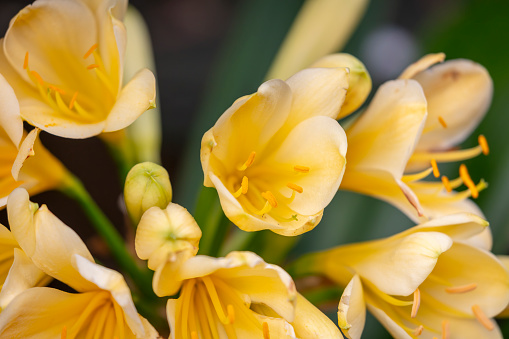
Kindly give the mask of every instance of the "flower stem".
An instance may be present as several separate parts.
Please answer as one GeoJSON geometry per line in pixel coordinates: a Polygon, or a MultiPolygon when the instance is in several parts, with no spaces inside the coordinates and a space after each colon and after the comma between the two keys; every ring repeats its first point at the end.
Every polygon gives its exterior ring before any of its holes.
{"type": "Polygon", "coordinates": [[[155,297],[152,287],[152,273],[148,270],[142,270],[137,264],[134,257],[131,255],[125,245],[124,240],[117,230],[100,209],[84,187],[80,180],[71,174],[69,178],[60,190],[65,194],[74,199],[82,208],[96,230],[105,242],[122,270],[127,273],[139,289],[146,297],[155,297]]]}
{"type": "Polygon", "coordinates": [[[132,167],[136,164],[136,156],[134,152],[130,141],[127,136],[126,131],[122,130],[117,132],[105,133],[101,134],[100,137],[104,142],[108,148],[112,157],[117,165],[119,173],[122,187],[128,174],[128,173],[132,167]]]}

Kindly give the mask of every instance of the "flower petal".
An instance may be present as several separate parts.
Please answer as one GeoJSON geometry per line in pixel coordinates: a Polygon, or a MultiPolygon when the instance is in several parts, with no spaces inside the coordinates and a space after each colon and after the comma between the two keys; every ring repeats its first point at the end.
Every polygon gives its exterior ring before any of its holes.
{"type": "Polygon", "coordinates": [[[295,331],[296,337],[301,338],[317,339],[326,338],[342,338],[341,334],[338,328],[327,316],[300,294],[297,294],[297,297],[295,317],[291,324],[295,331]]]}
{"type": "Polygon", "coordinates": [[[403,339],[412,339],[412,337],[399,325],[390,317],[382,310],[368,303],[368,309],[377,319],[391,334],[394,338],[403,339]]]}
{"type": "Polygon", "coordinates": [[[344,331],[342,331],[348,338],[355,339],[360,339],[364,328],[366,316],[366,307],[364,299],[362,284],[359,276],[356,274],[345,288],[338,306],[338,321],[340,328],[344,331]]]}
{"type": "Polygon", "coordinates": [[[16,147],[18,147],[21,141],[23,134],[23,122],[20,115],[20,110],[19,103],[13,89],[2,75],[0,73],[0,129],[2,127],[16,147]]]}

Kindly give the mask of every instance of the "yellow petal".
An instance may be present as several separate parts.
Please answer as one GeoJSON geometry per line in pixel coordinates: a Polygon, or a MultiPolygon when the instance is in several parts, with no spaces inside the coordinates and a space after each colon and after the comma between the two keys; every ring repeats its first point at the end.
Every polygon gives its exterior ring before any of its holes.
{"type": "Polygon", "coordinates": [[[159,267],[156,267],[152,283],[154,293],[159,297],[176,295],[181,287],[182,281],[179,275],[181,267],[186,261],[195,255],[190,251],[179,251],[173,256],[171,261],[161,263],[159,267]]]}
{"type": "Polygon", "coordinates": [[[390,317],[382,310],[372,305],[368,304],[368,309],[377,319],[389,332],[394,338],[409,339],[413,339],[403,328],[390,317]]]}
{"type": "Polygon", "coordinates": [[[2,127],[16,147],[18,147],[21,141],[23,134],[23,124],[20,113],[19,103],[13,90],[4,77],[0,74],[0,129],[2,127]]]}
{"type": "Polygon", "coordinates": [[[29,133],[23,141],[21,145],[11,170],[11,174],[16,181],[18,180],[19,173],[22,167],[25,160],[34,155],[34,149],[33,151],[35,140],[37,139],[40,129],[36,128],[29,133]]]}
{"type": "Polygon", "coordinates": [[[338,306],[338,324],[342,331],[348,338],[355,339],[360,339],[364,328],[366,315],[366,307],[363,294],[363,290],[361,281],[359,275],[355,275],[345,288],[338,306]]]}
{"type": "Polygon", "coordinates": [[[347,130],[349,147],[347,171],[384,170],[390,173],[396,178],[400,178],[417,142],[426,119],[426,99],[420,85],[415,80],[398,80],[388,82],[381,86],[369,106],[359,119],[347,130]]]}
{"type": "Polygon", "coordinates": [[[72,264],[72,254],[78,254],[93,262],[92,257],[86,246],[77,234],[49,211],[45,204],[35,212],[26,190],[18,188],[10,194],[7,206],[9,221],[12,233],[26,254],[31,258],[35,265],[49,275],[67,284],[78,291],[94,290],[94,285],[82,277],[72,264]]]}
{"type": "Polygon", "coordinates": [[[104,132],[113,132],[124,128],[128,126],[133,122],[150,107],[155,101],[155,78],[153,73],[147,69],[143,69],[136,74],[131,80],[122,90],[106,120],[106,124],[104,128],[104,132]]]}
{"type": "Polygon", "coordinates": [[[364,102],[368,96],[371,90],[372,84],[370,76],[366,68],[362,62],[350,54],[342,53],[338,53],[323,57],[309,67],[325,67],[329,68],[334,67],[344,67],[348,68],[348,88],[345,99],[340,112],[336,119],[340,119],[345,117],[359,108],[364,102]]]}
{"type": "Polygon", "coordinates": [[[367,4],[366,0],[353,1],[337,0],[312,0],[305,2],[282,45],[268,73],[267,78],[275,78],[286,79],[292,74],[307,66],[317,59],[327,54],[340,50],[352,33],[363,14],[367,4]]]}

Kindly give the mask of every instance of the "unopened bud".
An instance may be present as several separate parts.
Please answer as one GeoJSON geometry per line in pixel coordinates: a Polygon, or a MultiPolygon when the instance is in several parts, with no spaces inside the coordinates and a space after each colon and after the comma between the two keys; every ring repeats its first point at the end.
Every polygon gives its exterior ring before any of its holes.
{"type": "Polygon", "coordinates": [[[152,207],[156,206],[164,209],[171,202],[172,196],[172,189],[168,173],[162,166],[149,162],[145,162],[136,165],[131,169],[127,176],[124,191],[124,197],[127,210],[133,222],[137,224],[145,211],[152,207]]]}
{"type": "Polygon", "coordinates": [[[344,67],[349,69],[349,85],[344,103],[343,104],[337,119],[340,119],[345,117],[359,108],[364,102],[370,93],[372,86],[372,82],[369,74],[363,63],[352,55],[344,53],[338,53],[323,57],[313,64],[311,67],[318,67],[329,68],[344,67]]]}

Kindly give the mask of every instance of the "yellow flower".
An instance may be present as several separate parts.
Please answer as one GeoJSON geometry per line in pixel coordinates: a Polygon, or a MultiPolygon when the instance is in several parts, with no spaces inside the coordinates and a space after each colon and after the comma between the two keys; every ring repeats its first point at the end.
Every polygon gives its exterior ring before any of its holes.
{"type": "Polygon", "coordinates": [[[338,307],[339,325],[353,338],[360,338],[364,324],[366,304],[370,311],[389,331],[395,338],[430,338],[434,337],[451,338],[502,338],[495,322],[490,319],[502,311],[509,302],[509,273],[497,258],[486,251],[462,242],[487,227],[487,222],[472,214],[457,214],[436,219],[385,239],[343,246],[307,256],[300,264],[303,271],[323,274],[346,289],[338,307]]]}
{"type": "Polygon", "coordinates": [[[3,40],[0,55],[0,72],[12,86],[20,103],[21,117],[31,124],[55,135],[72,138],[86,138],[105,132],[111,132],[125,128],[154,103],[155,93],[155,76],[148,70],[142,70],[122,89],[123,58],[126,41],[125,28],[121,21],[124,15],[126,2],[120,1],[101,1],[57,0],[55,1],[36,1],[22,10],[11,20],[9,28],[3,40]]]}
{"type": "Polygon", "coordinates": [[[157,338],[158,334],[146,320],[138,315],[128,287],[121,274],[97,264],[78,235],[50,212],[45,205],[38,209],[36,205],[30,203],[28,193],[23,189],[18,188],[10,195],[8,203],[8,216],[13,235],[18,239],[19,245],[36,266],[49,275],[68,285],[79,293],[68,293],[51,288],[35,287],[22,291],[18,290],[6,308],[2,311],[0,319],[0,336],[12,338],[54,338],[61,336],[85,338],[94,335],[101,338],[157,338]]]}
{"type": "Polygon", "coordinates": [[[348,85],[346,68],[312,68],[301,71],[286,81],[270,80],[260,86],[257,93],[238,99],[219,119],[215,125],[202,137],[201,160],[205,177],[204,186],[217,188],[223,210],[228,218],[241,229],[248,231],[268,229],[283,235],[298,235],[315,227],[320,220],[325,206],[330,202],[339,186],[344,171],[347,146],[344,131],[334,119],[338,116],[348,85]]]}
{"type": "Polygon", "coordinates": [[[205,256],[193,257],[183,263],[173,278],[181,287],[180,298],[168,300],[167,313],[170,326],[172,339],[191,338],[219,338],[223,339],[248,338],[341,338],[338,328],[324,315],[310,303],[297,293],[291,277],[279,267],[265,263],[260,257],[250,252],[232,252],[224,258],[213,258],[205,256]]]}

